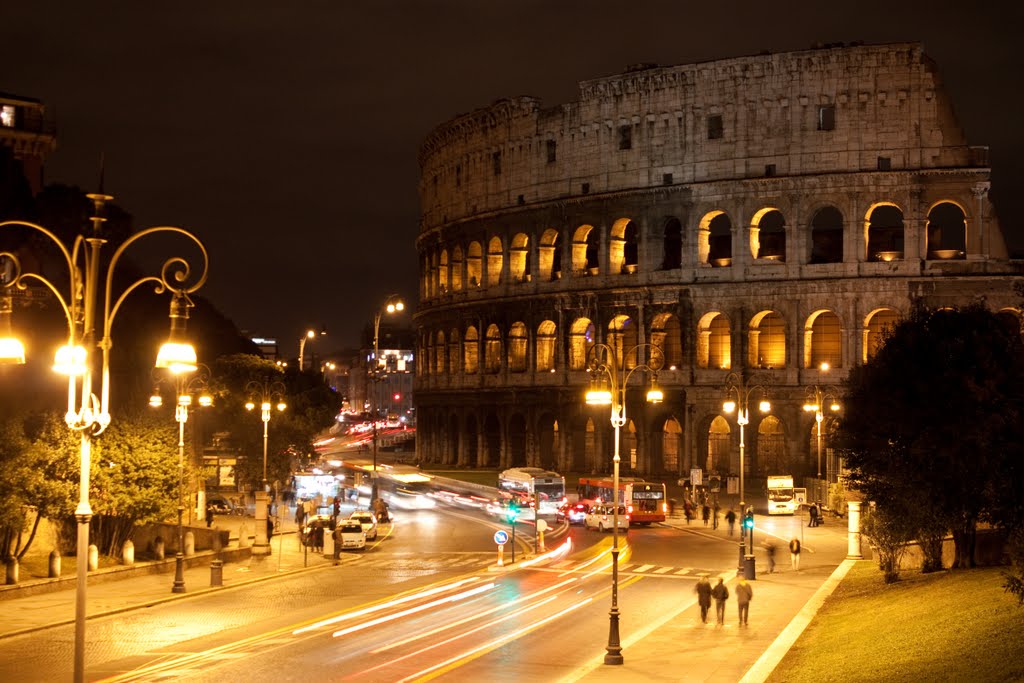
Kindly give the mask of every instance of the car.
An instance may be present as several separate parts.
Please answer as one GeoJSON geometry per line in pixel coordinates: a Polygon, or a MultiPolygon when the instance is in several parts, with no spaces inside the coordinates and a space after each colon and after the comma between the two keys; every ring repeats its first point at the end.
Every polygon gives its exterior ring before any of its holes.
{"type": "Polygon", "coordinates": [[[340,549],[364,549],[366,544],[366,533],[361,525],[357,520],[345,520],[338,525],[335,531],[335,541],[336,545],[340,543],[340,549]]]}
{"type": "Polygon", "coordinates": [[[556,521],[566,521],[570,524],[583,524],[586,515],[596,503],[589,500],[581,500],[577,502],[564,502],[560,505],[556,514],[556,521]]]}
{"type": "Polygon", "coordinates": [[[216,493],[209,493],[207,496],[207,505],[212,509],[215,514],[232,514],[236,507],[223,495],[216,493]]]}
{"type": "Polygon", "coordinates": [[[375,540],[377,537],[377,520],[374,514],[368,511],[357,510],[350,515],[349,520],[359,523],[364,531],[367,540],[375,540]]]}
{"type": "MultiPolygon", "coordinates": [[[[612,505],[594,505],[584,517],[584,527],[590,529],[595,529],[602,532],[612,530],[614,523],[614,510],[612,505]]],[[[625,507],[626,506],[618,505],[618,525],[619,529],[628,530],[630,520],[625,507]]]]}

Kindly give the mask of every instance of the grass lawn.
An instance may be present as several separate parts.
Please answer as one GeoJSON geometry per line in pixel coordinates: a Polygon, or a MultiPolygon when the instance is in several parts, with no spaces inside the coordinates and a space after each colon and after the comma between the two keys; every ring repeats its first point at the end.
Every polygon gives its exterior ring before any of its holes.
{"type": "Polygon", "coordinates": [[[914,571],[902,572],[900,582],[886,586],[875,562],[862,561],[852,569],[768,680],[789,682],[860,681],[1024,681],[1024,608],[1017,606],[1017,599],[1001,589],[1003,567],[924,574],[914,571]]]}

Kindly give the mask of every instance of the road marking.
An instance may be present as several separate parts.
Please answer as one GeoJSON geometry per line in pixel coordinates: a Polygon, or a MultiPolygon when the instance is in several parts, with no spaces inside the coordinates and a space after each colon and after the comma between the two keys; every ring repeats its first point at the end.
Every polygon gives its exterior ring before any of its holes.
{"type": "Polygon", "coordinates": [[[661,567],[659,568],[652,573],[657,574],[664,574],[669,572],[673,570],[675,568],[671,567],[661,567]]]}
{"type": "Polygon", "coordinates": [[[685,567],[675,572],[676,575],[689,573],[692,569],[691,567],[685,567]]]}
{"type": "Polygon", "coordinates": [[[655,567],[655,565],[645,564],[637,567],[631,571],[638,573],[642,573],[647,571],[655,567]]]}

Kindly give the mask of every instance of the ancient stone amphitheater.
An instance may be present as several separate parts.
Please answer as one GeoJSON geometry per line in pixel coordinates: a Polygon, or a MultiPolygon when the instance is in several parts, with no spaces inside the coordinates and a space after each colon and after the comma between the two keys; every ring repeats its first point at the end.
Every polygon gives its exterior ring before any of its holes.
{"type": "Polygon", "coordinates": [[[580,82],[577,101],[546,107],[532,97],[505,99],[439,125],[421,146],[420,302],[416,313],[418,453],[423,461],[475,467],[540,466],[566,472],[608,472],[614,448],[610,409],[583,400],[593,377],[611,378],[587,367],[616,360],[614,387],[625,387],[625,417],[620,440],[623,473],[673,480],[693,469],[736,475],[740,468],[741,427],[722,404],[729,395],[749,410],[743,467],[749,478],[784,472],[834,481],[840,469],[828,446],[831,398],[848,369],[871,358],[883,331],[918,302],[938,308],[980,301],[1019,326],[1018,298],[1011,287],[1023,267],[1010,259],[989,198],[987,148],[968,145],[934,64],[918,43],[838,46],[677,66],[636,65],[617,75],[580,82]],[[655,368],[663,402],[644,401],[651,374],[643,366],[655,368]],[[770,413],[757,410],[762,397],[771,401],[770,413]],[[814,398],[821,411],[803,409],[814,398]]]}

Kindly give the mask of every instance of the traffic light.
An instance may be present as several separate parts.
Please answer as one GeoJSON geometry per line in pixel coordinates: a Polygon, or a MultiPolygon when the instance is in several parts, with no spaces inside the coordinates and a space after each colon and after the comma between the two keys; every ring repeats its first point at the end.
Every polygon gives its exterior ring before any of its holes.
{"type": "Polygon", "coordinates": [[[507,521],[512,524],[515,524],[520,514],[519,503],[515,500],[511,500],[509,503],[505,513],[507,521]]]}
{"type": "Polygon", "coordinates": [[[744,517],[743,524],[744,529],[751,530],[754,528],[754,518],[752,510],[747,510],[744,517]]]}

